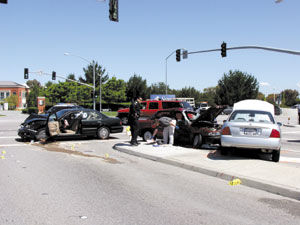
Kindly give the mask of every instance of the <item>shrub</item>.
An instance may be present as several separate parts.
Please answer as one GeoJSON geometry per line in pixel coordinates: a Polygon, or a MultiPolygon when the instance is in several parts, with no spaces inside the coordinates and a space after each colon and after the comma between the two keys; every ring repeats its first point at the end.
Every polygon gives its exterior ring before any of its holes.
{"type": "Polygon", "coordinates": [[[28,112],[29,114],[36,113],[37,115],[38,111],[38,108],[36,107],[28,107],[28,112]]]}

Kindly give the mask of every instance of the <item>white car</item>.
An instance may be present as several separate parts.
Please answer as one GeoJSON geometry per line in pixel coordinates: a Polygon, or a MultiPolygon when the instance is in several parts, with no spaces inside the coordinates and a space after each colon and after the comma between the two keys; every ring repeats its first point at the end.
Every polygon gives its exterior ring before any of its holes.
{"type": "Polygon", "coordinates": [[[221,132],[221,153],[226,155],[229,148],[239,148],[247,150],[255,149],[259,149],[266,153],[272,153],[272,161],[278,162],[280,157],[281,139],[281,130],[280,128],[281,124],[276,122],[274,118],[274,106],[268,102],[257,100],[245,100],[234,104],[233,111],[228,120],[224,122],[221,132]]]}

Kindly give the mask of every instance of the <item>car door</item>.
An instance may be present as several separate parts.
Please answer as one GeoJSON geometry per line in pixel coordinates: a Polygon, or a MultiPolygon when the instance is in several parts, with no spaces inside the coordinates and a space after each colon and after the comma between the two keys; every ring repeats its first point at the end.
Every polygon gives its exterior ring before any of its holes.
{"type": "Polygon", "coordinates": [[[57,118],[56,113],[51,113],[53,114],[50,114],[48,118],[48,122],[47,124],[50,136],[56,136],[60,134],[61,133],[60,130],[59,122],[57,118]]]}
{"type": "Polygon", "coordinates": [[[101,114],[96,111],[90,110],[92,111],[84,111],[82,117],[81,124],[82,134],[85,135],[95,135],[97,131],[98,127],[100,127],[102,124],[103,119],[101,114]]]}

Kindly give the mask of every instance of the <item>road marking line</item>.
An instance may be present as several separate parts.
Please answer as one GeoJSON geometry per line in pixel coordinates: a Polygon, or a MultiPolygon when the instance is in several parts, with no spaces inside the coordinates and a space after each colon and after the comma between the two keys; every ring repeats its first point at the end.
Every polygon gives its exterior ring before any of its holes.
{"type": "Polygon", "coordinates": [[[300,133],[300,131],[292,131],[288,132],[280,132],[283,134],[289,134],[300,133]]]}
{"type": "Polygon", "coordinates": [[[281,156],[280,158],[280,162],[287,162],[300,163],[300,158],[296,158],[286,157],[281,156]]]}
{"type": "Polygon", "coordinates": [[[0,147],[15,147],[28,146],[25,144],[3,144],[5,145],[0,145],[0,147]]]}
{"type": "Polygon", "coordinates": [[[16,138],[20,138],[17,136],[3,136],[5,137],[0,137],[0,139],[5,139],[16,138]]]}

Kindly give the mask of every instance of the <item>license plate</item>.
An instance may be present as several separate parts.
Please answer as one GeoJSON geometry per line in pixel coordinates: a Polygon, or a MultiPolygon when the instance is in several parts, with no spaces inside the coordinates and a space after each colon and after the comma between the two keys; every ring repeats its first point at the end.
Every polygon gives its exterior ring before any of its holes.
{"type": "Polygon", "coordinates": [[[253,135],[251,136],[256,135],[258,134],[258,132],[256,128],[244,128],[244,134],[247,135],[253,135]]]}

